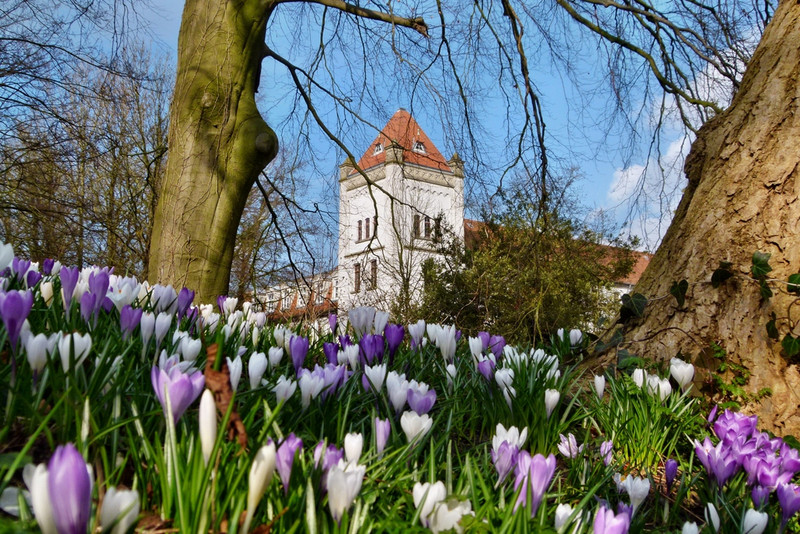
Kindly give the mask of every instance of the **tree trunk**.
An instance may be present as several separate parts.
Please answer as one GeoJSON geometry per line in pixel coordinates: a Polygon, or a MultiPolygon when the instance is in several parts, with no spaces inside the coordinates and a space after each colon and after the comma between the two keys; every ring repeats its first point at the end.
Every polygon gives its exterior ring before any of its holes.
{"type": "Polygon", "coordinates": [[[277,154],[278,139],[257,111],[255,100],[263,55],[265,30],[271,3],[265,0],[186,0],[179,37],[177,74],[170,114],[168,163],[154,219],[149,265],[150,281],[189,287],[197,291],[197,302],[212,302],[218,295],[227,293],[237,229],[248,193],[259,173],[277,154]]]}
{"type": "Polygon", "coordinates": [[[800,336],[800,327],[792,329],[789,304],[797,298],[786,291],[786,284],[773,283],[774,298],[762,302],[758,283],[749,278],[753,252],[771,253],[769,278],[786,281],[789,275],[800,271],[800,108],[800,4],[795,1],[782,1],[769,24],[746,71],[740,89],[729,109],[702,126],[685,164],[688,185],[668,232],[634,291],[651,298],[667,295],[667,299],[651,300],[642,319],[626,328],[625,339],[634,354],[664,360],[680,352],[704,368],[695,379],[696,384],[708,379],[718,362],[708,355],[711,342],[719,343],[731,361],[740,363],[752,373],[746,388],[750,394],[769,387],[773,394],[747,407],[760,416],[760,424],[778,433],[800,435],[800,376],[796,362],[781,352],[781,344],[768,338],[766,326],[773,312],[777,315],[781,338],[789,332],[800,336]],[[733,263],[734,276],[715,289],[709,279],[721,260],[733,263]],[[685,311],[677,309],[676,300],[668,296],[671,283],[685,279],[689,282],[685,311]]]}

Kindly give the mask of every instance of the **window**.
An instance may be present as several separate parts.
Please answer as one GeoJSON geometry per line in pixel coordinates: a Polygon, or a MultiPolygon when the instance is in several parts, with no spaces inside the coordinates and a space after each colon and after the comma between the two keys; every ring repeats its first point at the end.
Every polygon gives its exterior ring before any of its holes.
{"type": "Polygon", "coordinates": [[[291,308],[293,297],[293,293],[287,293],[284,297],[282,303],[282,309],[287,310],[291,308]]]}
{"type": "Polygon", "coordinates": [[[415,214],[413,217],[413,237],[417,238],[421,236],[420,230],[421,218],[419,214],[415,214]]]}
{"type": "Polygon", "coordinates": [[[361,264],[354,264],[354,292],[356,293],[360,292],[361,286],[361,264]]]}
{"type": "Polygon", "coordinates": [[[425,238],[430,238],[431,236],[431,221],[430,217],[426,216],[425,217],[424,224],[425,238]]]}
{"type": "Polygon", "coordinates": [[[370,237],[370,230],[371,228],[370,219],[369,217],[364,220],[365,239],[369,239],[370,237]]]}
{"type": "Polygon", "coordinates": [[[383,147],[381,143],[377,143],[375,146],[374,150],[373,155],[379,154],[383,152],[383,147]]]}
{"type": "Polygon", "coordinates": [[[325,299],[324,287],[322,282],[318,282],[316,288],[315,292],[316,298],[316,304],[323,304],[325,299]]]}
{"type": "Polygon", "coordinates": [[[442,236],[442,216],[437,216],[434,221],[434,229],[433,240],[437,241],[441,240],[442,236]]]}
{"type": "Polygon", "coordinates": [[[357,242],[362,241],[362,221],[358,219],[357,224],[357,242]]]}
{"type": "Polygon", "coordinates": [[[370,283],[371,289],[377,289],[377,259],[372,259],[370,263],[370,270],[371,268],[370,277],[370,283]]]}
{"type": "Polygon", "coordinates": [[[425,154],[426,152],[425,144],[419,141],[416,141],[413,146],[413,151],[418,153],[425,154]]]}

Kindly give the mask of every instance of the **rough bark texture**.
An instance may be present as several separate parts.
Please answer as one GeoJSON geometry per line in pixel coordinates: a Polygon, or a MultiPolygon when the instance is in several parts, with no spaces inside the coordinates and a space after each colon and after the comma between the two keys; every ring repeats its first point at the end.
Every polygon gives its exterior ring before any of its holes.
{"type": "MultiPolygon", "coordinates": [[[[796,363],[781,354],[781,344],[768,338],[765,326],[774,311],[779,318],[788,316],[788,305],[796,298],[787,294],[784,286],[767,304],[761,301],[758,284],[745,279],[755,250],[772,254],[770,278],[786,280],[789,275],[800,271],[800,67],[800,4],[795,0],[781,2],[748,66],[740,89],[730,108],[702,127],[687,159],[685,169],[689,183],[670,228],[635,290],[650,298],[669,294],[671,282],[686,279],[690,284],[684,311],[679,311],[672,297],[650,302],[642,320],[625,331],[625,341],[635,340],[628,348],[637,354],[665,361],[680,351],[707,369],[715,363],[706,350],[712,341],[721,344],[732,360],[740,362],[752,372],[747,389],[751,392],[770,387],[773,395],[747,408],[760,416],[761,424],[779,434],[800,435],[800,374],[796,363]],[[732,262],[737,275],[716,290],[709,279],[721,260],[732,262]]],[[[782,336],[789,331],[789,324],[780,322],[782,336]]],[[[708,373],[699,373],[696,383],[708,377],[708,373]]],[[[793,335],[800,335],[800,326],[793,335]]]]}
{"type": "Polygon", "coordinates": [[[259,114],[255,100],[263,54],[265,29],[271,3],[264,0],[186,0],[179,37],[177,74],[170,119],[168,164],[154,221],[149,270],[151,280],[196,289],[198,302],[213,302],[218,294],[227,294],[236,233],[247,196],[258,174],[277,153],[278,139],[259,114]]]}

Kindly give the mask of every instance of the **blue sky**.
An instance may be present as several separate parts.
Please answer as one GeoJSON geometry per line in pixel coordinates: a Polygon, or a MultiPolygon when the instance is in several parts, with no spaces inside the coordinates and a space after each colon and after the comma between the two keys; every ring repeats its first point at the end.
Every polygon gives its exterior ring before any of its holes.
{"type": "MultiPolygon", "coordinates": [[[[635,185],[642,180],[649,211],[630,220],[628,230],[642,237],[646,248],[653,248],[666,229],[669,214],[676,207],[682,185],[682,161],[690,146],[686,137],[676,129],[667,131],[662,143],[663,158],[661,162],[668,178],[666,188],[672,195],[664,201],[661,176],[652,171],[658,162],[647,154],[649,134],[646,130],[648,102],[637,103],[643,120],[640,144],[631,144],[626,136],[603,132],[602,122],[606,114],[604,99],[594,99],[586,94],[579,94],[573,84],[561,73],[545,65],[543,69],[533,71],[532,75],[542,102],[543,113],[549,135],[548,144],[553,156],[579,168],[582,178],[575,189],[579,200],[587,209],[587,217],[601,209],[619,225],[629,217],[629,198],[636,190],[635,185]]],[[[175,57],[183,2],[175,0],[166,0],[142,14],[147,18],[153,38],[152,46],[175,57]]],[[[321,150],[323,160],[316,167],[321,174],[329,173],[330,180],[311,201],[324,201],[335,184],[336,170],[341,154],[332,145],[330,150],[321,150]]],[[[585,55],[576,61],[575,74],[593,84],[600,85],[604,83],[593,57],[585,55]]],[[[446,143],[443,131],[435,121],[416,116],[423,128],[447,157],[453,151],[446,143]]],[[[394,105],[387,103],[386,119],[399,107],[408,107],[404,101],[394,105]]],[[[502,135],[500,123],[494,123],[491,115],[485,122],[490,130],[496,124],[498,140],[502,135]]],[[[279,105],[269,103],[268,122],[274,117],[269,114],[280,113],[279,105]]],[[[363,147],[353,146],[352,150],[360,155],[372,139],[364,137],[363,147]]],[[[371,117],[372,121],[381,122],[381,117],[371,117]]],[[[319,143],[330,142],[320,137],[319,143]]]]}

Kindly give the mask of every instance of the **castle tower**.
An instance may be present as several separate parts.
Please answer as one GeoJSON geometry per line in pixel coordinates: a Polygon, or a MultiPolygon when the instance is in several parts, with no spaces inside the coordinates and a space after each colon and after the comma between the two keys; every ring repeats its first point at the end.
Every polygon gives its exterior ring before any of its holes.
{"type": "Polygon", "coordinates": [[[438,248],[445,240],[457,239],[463,243],[464,236],[463,163],[455,153],[448,162],[407,110],[401,108],[391,118],[357,163],[363,174],[357,171],[351,160],[340,165],[340,191],[337,293],[339,310],[346,311],[356,306],[370,304],[386,310],[399,298],[418,299],[422,292],[422,265],[426,260],[439,257],[438,248]]]}

